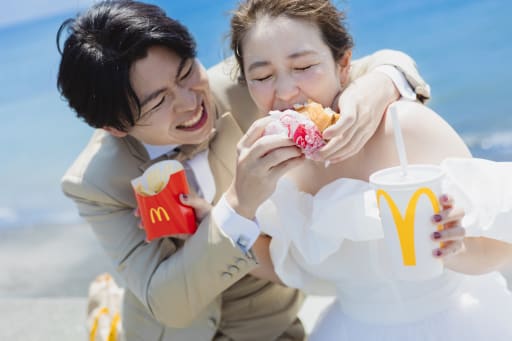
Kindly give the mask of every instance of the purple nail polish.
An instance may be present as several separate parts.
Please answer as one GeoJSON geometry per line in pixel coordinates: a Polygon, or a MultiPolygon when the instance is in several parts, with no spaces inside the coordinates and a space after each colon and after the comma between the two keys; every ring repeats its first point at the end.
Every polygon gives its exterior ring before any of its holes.
{"type": "Polygon", "coordinates": [[[446,194],[442,194],[440,198],[441,202],[445,203],[448,202],[448,196],[446,194]]]}
{"type": "Polygon", "coordinates": [[[441,238],[441,236],[442,236],[440,232],[437,231],[432,234],[433,239],[437,239],[436,240],[441,238]]]}
{"type": "Polygon", "coordinates": [[[188,199],[188,195],[186,194],[181,194],[183,200],[187,200],[188,199]]]}
{"type": "Polygon", "coordinates": [[[442,215],[440,214],[435,214],[432,219],[434,219],[432,220],[436,223],[438,223],[442,221],[442,215]]]}
{"type": "Polygon", "coordinates": [[[436,257],[440,257],[442,255],[442,251],[439,249],[437,249],[433,251],[433,255],[436,257]]]}

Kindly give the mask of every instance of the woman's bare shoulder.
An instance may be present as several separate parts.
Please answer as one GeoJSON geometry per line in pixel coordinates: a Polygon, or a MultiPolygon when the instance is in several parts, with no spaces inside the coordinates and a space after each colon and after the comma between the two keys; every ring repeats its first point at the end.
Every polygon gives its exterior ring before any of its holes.
{"type": "MultiPolygon", "coordinates": [[[[448,157],[469,157],[470,153],[467,147],[457,132],[438,114],[428,107],[418,102],[404,101],[399,101],[396,105],[397,114],[404,139],[409,160],[412,162],[422,162],[437,163],[448,157]]],[[[394,130],[391,115],[387,115],[386,119],[385,134],[388,139],[394,138],[394,130]]]]}

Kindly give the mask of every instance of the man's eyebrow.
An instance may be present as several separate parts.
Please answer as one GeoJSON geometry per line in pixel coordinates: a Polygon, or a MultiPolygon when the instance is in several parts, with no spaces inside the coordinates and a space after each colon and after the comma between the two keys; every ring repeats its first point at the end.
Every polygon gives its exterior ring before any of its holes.
{"type": "Polygon", "coordinates": [[[167,88],[165,87],[154,91],[145,98],[140,102],[140,106],[141,108],[143,107],[149,102],[157,97],[163,92],[167,90],[167,88]]]}
{"type": "Polygon", "coordinates": [[[189,58],[182,58],[178,67],[175,79],[178,81],[182,71],[185,65],[185,64],[189,58]]]}
{"type": "MultiPolygon", "coordinates": [[[[314,50],[300,50],[302,51],[295,52],[286,57],[289,59],[294,59],[305,56],[310,55],[314,55],[318,54],[318,52],[314,50]]],[[[268,66],[270,63],[267,61],[257,61],[251,64],[250,64],[248,68],[248,72],[249,72],[256,68],[261,67],[268,66]]]]}
{"type": "MultiPolygon", "coordinates": [[[[143,107],[149,102],[157,97],[163,92],[167,90],[167,87],[164,87],[157,90],[156,90],[144,98],[145,99],[140,102],[141,109],[143,107]]],[[[175,77],[177,81],[183,69],[187,60],[189,60],[186,58],[182,58],[178,67],[177,72],[175,77]]]]}

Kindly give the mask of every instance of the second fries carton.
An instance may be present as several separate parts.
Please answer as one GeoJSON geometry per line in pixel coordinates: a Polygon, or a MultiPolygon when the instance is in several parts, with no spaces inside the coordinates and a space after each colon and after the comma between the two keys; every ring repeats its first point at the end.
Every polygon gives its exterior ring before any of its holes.
{"type": "Polygon", "coordinates": [[[197,228],[194,211],[192,208],[181,204],[179,197],[181,193],[186,194],[190,193],[184,169],[180,162],[173,160],[166,160],[153,165],[144,172],[142,176],[132,180],[132,186],[134,190],[147,240],[148,242],[157,238],[179,234],[193,234],[197,228]]]}

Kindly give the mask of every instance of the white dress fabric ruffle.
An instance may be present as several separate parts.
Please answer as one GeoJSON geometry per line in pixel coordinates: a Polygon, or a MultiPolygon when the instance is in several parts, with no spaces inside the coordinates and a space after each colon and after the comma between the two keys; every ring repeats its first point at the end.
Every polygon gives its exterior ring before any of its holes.
{"type": "MultiPolygon", "coordinates": [[[[393,276],[385,246],[374,192],[367,182],[353,179],[339,179],[325,186],[315,196],[299,191],[293,182],[285,178],[279,181],[275,193],[257,212],[257,218],[263,231],[272,237],[270,251],[276,272],[287,285],[301,289],[307,293],[319,295],[337,295],[337,300],[322,314],[309,340],[512,340],[512,297],[502,276],[496,273],[479,276],[467,276],[447,270],[439,277],[421,282],[400,281],[393,276]]],[[[443,184],[443,192],[451,194],[457,206],[464,208],[466,215],[462,223],[468,236],[484,236],[512,243],[512,163],[500,163],[478,159],[447,159],[441,165],[446,174],[443,184]]]]}

